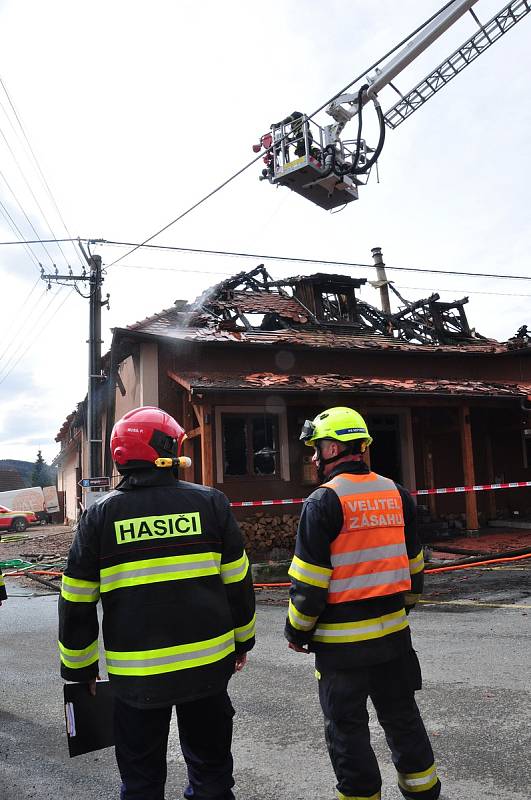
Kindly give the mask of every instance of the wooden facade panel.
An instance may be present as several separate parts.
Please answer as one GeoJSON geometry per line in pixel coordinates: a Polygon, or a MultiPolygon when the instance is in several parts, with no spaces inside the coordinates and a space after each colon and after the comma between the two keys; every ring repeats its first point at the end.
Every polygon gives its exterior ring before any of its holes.
{"type": "Polygon", "coordinates": [[[355,375],[369,377],[424,379],[473,380],[501,383],[531,381],[531,360],[524,356],[480,354],[438,354],[434,370],[434,362],[437,352],[436,348],[422,352],[401,351],[397,348],[376,349],[368,351],[343,349],[339,351],[303,349],[270,346],[264,347],[228,343],[224,346],[218,343],[184,344],[160,344],[166,352],[164,359],[167,367],[177,372],[199,372],[204,375],[214,374],[241,375],[243,363],[246,371],[255,373],[266,372],[308,375],[331,373],[341,375],[355,375]]]}

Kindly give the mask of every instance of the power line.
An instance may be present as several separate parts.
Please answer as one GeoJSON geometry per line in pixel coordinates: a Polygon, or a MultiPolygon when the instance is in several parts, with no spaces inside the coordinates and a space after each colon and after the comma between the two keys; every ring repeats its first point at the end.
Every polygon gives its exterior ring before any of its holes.
{"type": "MultiPolygon", "coordinates": [[[[25,210],[19,200],[6,177],[0,169],[0,176],[4,182],[11,193],[15,201],[31,228],[37,238],[39,238],[39,234],[25,210]]],[[[49,258],[52,265],[54,264],[54,260],[45,244],[40,243],[45,251],[49,258]]]]}
{"type": "MultiPolygon", "coordinates": [[[[8,140],[4,133],[0,127],[0,133],[26,186],[51,233],[53,237],[55,237],[55,233],[30,184],[8,140]]],[[[58,242],[58,247],[64,259],[66,264],[68,264],[68,260],[60,244],[58,242]]]]}
{"type": "MultiPolygon", "coordinates": [[[[68,228],[57,203],[55,197],[40,165],[29,139],[21,119],[17,111],[13,101],[2,78],[0,76],[0,84],[6,96],[15,118],[19,126],[33,161],[63,226],[65,230],[70,238],[62,241],[74,242],[75,240],[68,228]]],[[[74,250],[82,266],[83,262],[78,250],[74,246],[74,250]]],[[[7,113],[6,116],[13,130],[15,130],[7,113]]]]}
{"type": "Polygon", "coordinates": [[[189,268],[177,266],[173,267],[165,267],[138,265],[120,264],[118,268],[123,269],[132,269],[152,271],[179,272],[196,274],[209,275],[217,277],[234,275],[234,272],[224,271],[216,271],[200,270],[193,268],[189,268]]]}
{"type": "Polygon", "coordinates": [[[349,89],[359,81],[365,78],[370,72],[378,67],[381,63],[392,55],[400,48],[407,44],[409,40],[419,33],[456,1],[450,0],[428,19],[403,39],[383,56],[362,72],[354,79],[312,113],[307,119],[311,119],[341,95],[345,93],[349,89]]]}
{"type": "MultiPolygon", "coordinates": [[[[234,274],[233,272],[221,271],[209,271],[177,266],[171,267],[121,264],[119,268],[153,271],[176,272],[205,275],[210,275],[215,277],[230,276],[234,274]]],[[[519,297],[524,298],[531,297],[531,294],[525,294],[518,292],[513,293],[495,292],[489,292],[459,288],[459,293],[464,293],[468,295],[487,295],[503,297],[519,297]]],[[[400,283],[400,288],[409,290],[420,291],[433,291],[433,287],[405,286],[400,283]]],[[[436,291],[440,293],[443,292],[455,294],[457,289],[445,289],[437,288],[436,291]]],[[[360,287],[361,292],[366,287],[360,287]]]]}
{"type": "MultiPolygon", "coordinates": [[[[374,264],[336,260],[314,259],[303,257],[293,257],[264,254],[237,252],[221,250],[214,250],[195,248],[186,248],[174,246],[145,244],[146,243],[135,244],[128,242],[120,242],[102,239],[91,240],[91,243],[108,245],[150,249],[183,252],[198,254],[269,260],[298,263],[307,263],[321,265],[366,268],[374,269],[374,264]]],[[[433,274],[475,277],[499,279],[522,280],[531,281],[531,276],[513,275],[499,275],[491,273],[482,273],[453,270],[445,270],[422,267],[415,267],[393,266],[386,264],[386,270],[393,270],[433,274]]],[[[107,269],[122,260],[117,258],[107,269]]],[[[125,254],[130,255],[133,250],[125,254]]]]}
{"type": "MultiPolygon", "coordinates": [[[[185,217],[238,177],[251,166],[263,157],[263,152],[258,155],[206,195],[159,230],[144,240],[142,244],[133,246],[131,250],[120,257],[107,266],[108,269],[134,252],[141,246],[146,244],[185,217]]],[[[383,61],[389,57],[429,24],[455,1],[450,0],[444,6],[383,56],[366,69],[342,89],[308,116],[308,120],[312,119],[322,110],[334,100],[363,78],[383,61]]],[[[286,138],[287,134],[267,148],[265,152],[270,152],[273,148],[278,146],[286,138]]]]}
{"type": "MultiPolygon", "coordinates": [[[[14,241],[10,241],[0,242],[0,246],[7,246],[23,244],[31,245],[32,244],[42,244],[55,243],[74,242],[74,243],[79,241],[79,237],[73,237],[71,238],[57,238],[45,239],[41,238],[32,240],[33,239],[25,239],[22,241],[18,240],[14,241]]],[[[86,239],[82,239],[82,241],[93,241],[86,239]]]]}
{"type": "Polygon", "coordinates": [[[24,245],[31,258],[33,258],[35,264],[40,271],[41,267],[41,264],[32,248],[30,247],[28,242],[25,240],[24,235],[7,209],[4,204],[0,200],[0,212],[14,233],[19,236],[19,240],[13,244],[20,244],[24,245]]]}
{"type": "MultiPolygon", "coordinates": [[[[29,293],[24,300],[20,308],[15,313],[13,316],[14,321],[23,309],[26,313],[32,314],[37,307],[41,299],[46,295],[45,291],[38,299],[36,304],[35,302],[32,310],[25,309],[33,293],[40,281],[40,276],[39,276],[33,286],[29,293]]],[[[17,337],[21,329],[15,329],[0,355],[0,363],[3,358],[17,337]]]]}
{"type": "MultiPolygon", "coordinates": [[[[476,290],[472,290],[459,288],[459,293],[478,295],[487,295],[501,297],[520,297],[522,298],[531,297],[531,294],[495,292],[488,292],[476,290]]],[[[406,286],[400,285],[401,289],[421,291],[433,291],[433,287],[422,287],[406,286]]],[[[438,288],[435,290],[439,293],[450,293],[455,294],[457,289],[442,289],[438,288]]]]}
{"type": "Polygon", "coordinates": [[[6,370],[17,356],[20,351],[24,346],[28,338],[30,339],[39,322],[42,318],[54,299],[55,295],[51,297],[49,302],[41,311],[38,317],[35,317],[35,313],[47,296],[46,290],[44,289],[38,297],[30,314],[31,324],[23,330],[20,324],[16,327],[10,340],[7,351],[14,345],[12,352],[7,355],[5,364],[0,369],[0,374],[6,370]]]}
{"type": "MultiPolygon", "coordinates": [[[[260,259],[294,263],[305,263],[318,265],[352,267],[374,269],[374,263],[354,262],[338,260],[315,259],[304,257],[288,256],[197,248],[187,248],[178,246],[141,243],[124,242],[99,238],[79,238],[73,238],[24,240],[0,242],[0,246],[28,245],[32,244],[80,241],[98,245],[141,248],[173,252],[180,252],[204,255],[211,255],[250,259],[260,259]]],[[[386,264],[387,270],[404,271],[440,275],[467,276],[465,277],[531,281],[531,276],[462,271],[458,270],[446,270],[426,267],[394,266],[386,264]]],[[[213,272],[201,271],[196,269],[190,270],[178,267],[173,268],[151,267],[144,265],[130,268],[145,269],[154,269],[175,271],[181,269],[181,271],[200,272],[204,274],[233,274],[228,272],[213,272]]],[[[119,259],[110,264],[106,269],[118,263],[119,259]]]]}
{"type": "MultiPolygon", "coordinates": [[[[34,338],[31,338],[28,345],[20,354],[14,363],[9,368],[8,364],[8,370],[0,379],[0,385],[6,380],[34,343],[34,338]]],[[[73,289],[68,293],[67,293],[58,307],[57,307],[39,330],[40,335],[57,314],[63,306],[68,298],[72,295],[73,289]]],[[[36,323],[37,324],[62,290],[60,288],[56,295],[54,295],[38,319],[36,323]]],[[[36,325],[32,327],[32,331],[35,329],[36,325]]]]}

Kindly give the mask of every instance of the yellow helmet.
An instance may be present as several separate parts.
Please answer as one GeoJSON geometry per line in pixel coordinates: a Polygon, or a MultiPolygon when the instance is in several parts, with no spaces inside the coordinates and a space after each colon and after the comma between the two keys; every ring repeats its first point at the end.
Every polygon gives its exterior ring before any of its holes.
{"type": "Polygon", "coordinates": [[[347,407],[336,407],[326,410],[317,415],[313,421],[306,420],[301,431],[300,439],[308,446],[314,446],[315,442],[321,439],[331,439],[346,443],[362,439],[366,448],[374,441],[369,434],[365,420],[357,411],[347,407]]]}

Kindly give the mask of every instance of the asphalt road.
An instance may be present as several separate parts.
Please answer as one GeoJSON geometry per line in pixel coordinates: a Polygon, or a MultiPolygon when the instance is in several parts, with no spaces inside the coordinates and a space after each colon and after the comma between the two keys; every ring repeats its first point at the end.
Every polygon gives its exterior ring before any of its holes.
{"type": "MultiPolygon", "coordinates": [[[[519,562],[503,569],[476,570],[428,577],[425,603],[410,617],[415,645],[423,665],[424,689],[417,697],[436,752],[445,800],[528,800],[531,795],[529,674],[530,670],[531,567],[519,562]]],[[[108,800],[117,798],[119,782],[112,749],[69,760],[67,753],[56,647],[56,596],[32,596],[29,590],[9,581],[11,597],[0,609],[0,800],[59,798],[66,800],[108,800]]],[[[232,680],[231,693],[236,710],[234,749],[238,800],[333,800],[335,780],[325,750],[311,657],[289,652],[281,635],[286,608],[273,605],[258,605],[258,641],[247,668],[232,680]]],[[[399,800],[395,776],[383,735],[371,713],[372,738],[384,778],[383,800],[399,800]]],[[[186,774],[173,730],[169,751],[170,766],[166,800],[180,798],[186,774]]]]}

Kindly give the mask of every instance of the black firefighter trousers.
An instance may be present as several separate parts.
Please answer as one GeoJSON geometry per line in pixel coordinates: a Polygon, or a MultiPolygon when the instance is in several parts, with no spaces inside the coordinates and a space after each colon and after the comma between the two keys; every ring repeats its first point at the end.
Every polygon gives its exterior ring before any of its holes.
{"type": "Polygon", "coordinates": [[[381,776],[376,757],[371,747],[368,723],[367,698],[371,698],[391,752],[398,775],[398,786],[403,795],[411,800],[435,800],[439,797],[441,786],[437,777],[432,748],[414,697],[414,691],[421,688],[420,667],[415,652],[411,651],[404,656],[388,662],[355,669],[331,671],[321,671],[319,679],[319,697],[325,720],[325,737],[330,757],[337,779],[337,789],[340,800],[380,800],[381,776]]]}
{"type": "MultiPolygon", "coordinates": [[[[218,694],[175,705],[181,748],[187,767],[189,784],[185,791],[185,797],[195,800],[235,800],[231,790],[234,785],[231,747],[234,710],[228,695],[226,691],[218,694]]],[[[173,706],[158,708],[138,708],[125,704],[116,698],[114,719],[116,758],[122,781],[120,800],[164,800],[164,790],[167,773],[167,743],[173,706]]]]}

